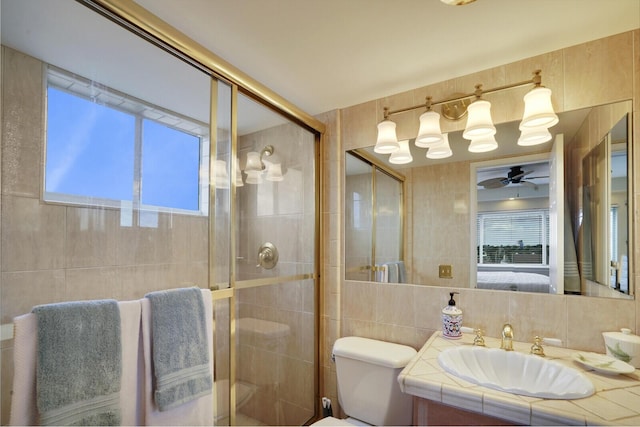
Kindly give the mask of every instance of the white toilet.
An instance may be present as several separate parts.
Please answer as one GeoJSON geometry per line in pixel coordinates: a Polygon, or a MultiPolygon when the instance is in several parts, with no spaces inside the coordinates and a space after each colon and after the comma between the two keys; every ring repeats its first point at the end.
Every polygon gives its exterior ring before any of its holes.
{"type": "Polygon", "coordinates": [[[358,337],[344,337],[335,341],[333,349],[337,374],[338,396],[340,404],[344,412],[349,418],[343,420],[332,417],[326,417],[311,425],[314,426],[365,425],[388,426],[407,426],[412,424],[412,396],[402,393],[397,378],[400,372],[416,354],[416,350],[408,346],[358,337]]]}

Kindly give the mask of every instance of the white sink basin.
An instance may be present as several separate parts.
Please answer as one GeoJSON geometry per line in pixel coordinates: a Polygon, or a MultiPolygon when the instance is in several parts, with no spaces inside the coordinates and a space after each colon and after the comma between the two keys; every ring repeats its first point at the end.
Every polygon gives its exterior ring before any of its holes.
{"type": "Polygon", "coordinates": [[[515,394],[551,399],[577,399],[592,395],[595,391],[593,385],[587,377],[577,370],[538,356],[524,354],[513,351],[467,346],[459,346],[442,351],[438,357],[439,364],[446,371],[470,382],[494,389],[515,394]]]}

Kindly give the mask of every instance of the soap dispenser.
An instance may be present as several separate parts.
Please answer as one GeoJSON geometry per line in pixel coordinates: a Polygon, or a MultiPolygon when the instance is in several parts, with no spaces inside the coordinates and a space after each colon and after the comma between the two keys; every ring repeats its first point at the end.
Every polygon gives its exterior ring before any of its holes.
{"type": "Polygon", "coordinates": [[[447,306],[443,308],[442,312],[443,332],[443,337],[451,339],[458,339],[462,337],[462,317],[463,319],[462,311],[457,307],[453,296],[459,292],[450,292],[450,299],[447,306]]]}

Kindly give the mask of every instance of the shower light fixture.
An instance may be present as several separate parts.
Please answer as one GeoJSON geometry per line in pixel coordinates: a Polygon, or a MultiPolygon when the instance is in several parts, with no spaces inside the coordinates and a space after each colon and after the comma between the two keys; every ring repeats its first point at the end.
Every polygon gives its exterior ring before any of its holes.
{"type": "Polygon", "coordinates": [[[270,161],[264,160],[263,157],[270,157],[274,154],[275,150],[272,145],[267,145],[259,152],[252,151],[247,153],[247,159],[245,169],[244,171],[247,177],[244,181],[248,184],[259,184],[263,182],[263,173],[266,172],[265,180],[278,182],[284,180],[281,163],[276,161],[275,157],[270,161]]]}
{"type": "Polygon", "coordinates": [[[238,158],[236,158],[235,167],[235,183],[236,187],[240,187],[244,186],[244,184],[242,178],[242,174],[239,166],[239,162],[238,158]]]}
{"type": "Polygon", "coordinates": [[[496,131],[490,114],[491,105],[489,101],[482,99],[483,95],[532,84],[534,88],[523,97],[525,105],[523,118],[520,127],[522,134],[517,143],[522,146],[544,143],[551,139],[548,128],[558,123],[558,118],[553,109],[551,99],[551,90],[541,85],[541,70],[535,70],[531,79],[486,90],[483,89],[481,84],[476,85],[473,93],[457,95],[435,102],[427,95],[425,103],[392,111],[385,107],[383,121],[378,124],[378,136],[374,151],[381,154],[392,154],[401,149],[396,134],[396,124],[388,117],[424,107],[427,111],[420,116],[420,126],[414,145],[423,148],[441,147],[426,157],[433,158],[442,158],[450,156],[438,157],[436,153],[449,153],[440,145],[444,139],[440,126],[440,115],[431,108],[440,105],[443,117],[449,120],[458,120],[468,113],[467,121],[462,137],[471,141],[468,150],[475,153],[490,151],[498,147],[495,137],[496,131]]]}
{"type": "Polygon", "coordinates": [[[215,160],[215,169],[214,182],[215,188],[223,189],[227,189],[230,187],[229,176],[227,172],[226,166],[226,162],[223,160],[215,160]]]}

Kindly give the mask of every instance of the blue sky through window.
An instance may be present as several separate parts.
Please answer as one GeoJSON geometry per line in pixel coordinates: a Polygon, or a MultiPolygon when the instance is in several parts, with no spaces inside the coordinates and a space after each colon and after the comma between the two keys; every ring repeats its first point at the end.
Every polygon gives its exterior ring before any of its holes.
{"type": "Polygon", "coordinates": [[[142,185],[142,203],[146,205],[160,206],[193,210],[197,210],[199,205],[199,184],[200,139],[195,136],[176,130],[150,120],[143,120],[142,185]]]}
{"type": "Polygon", "coordinates": [[[50,87],[48,91],[46,172],[46,191],[51,192],[119,200],[132,200],[133,189],[135,117],[50,87]]]}
{"type": "Polygon", "coordinates": [[[134,201],[136,181],[140,180],[140,202],[144,205],[197,211],[199,207],[199,174],[201,141],[199,137],[132,114],[99,104],[50,86],[48,90],[45,190],[47,194],[68,195],[118,201],[134,201]],[[141,158],[136,158],[136,120],[142,125],[141,158]],[[140,170],[140,176],[135,176],[135,170],[140,170]]]}

